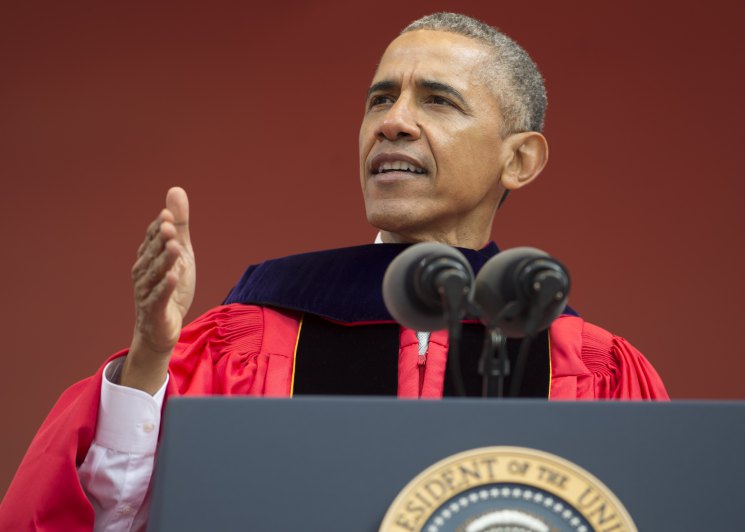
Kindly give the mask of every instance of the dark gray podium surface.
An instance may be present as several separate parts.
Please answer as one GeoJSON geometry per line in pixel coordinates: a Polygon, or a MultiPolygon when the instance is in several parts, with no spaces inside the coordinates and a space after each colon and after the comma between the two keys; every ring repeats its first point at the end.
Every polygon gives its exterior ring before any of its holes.
{"type": "Polygon", "coordinates": [[[549,403],[544,401],[488,400],[399,401],[394,399],[305,397],[290,399],[218,398],[183,398],[169,400],[155,473],[149,531],[290,531],[375,531],[396,495],[416,475],[434,463],[457,452],[480,447],[502,445],[530,447],[563,457],[592,473],[616,494],[642,532],[732,530],[745,530],[745,402],[612,403],[549,403]]]}

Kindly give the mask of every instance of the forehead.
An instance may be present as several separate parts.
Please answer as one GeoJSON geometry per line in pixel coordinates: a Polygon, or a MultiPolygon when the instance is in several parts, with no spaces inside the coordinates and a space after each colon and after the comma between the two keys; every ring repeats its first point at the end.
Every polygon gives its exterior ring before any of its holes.
{"type": "Polygon", "coordinates": [[[490,59],[490,50],[486,45],[468,37],[449,32],[429,30],[415,30],[402,35],[391,42],[382,57],[373,81],[394,81],[402,84],[410,80],[414,81],[424,79],[447,82],[457,88],[462,89],[485,86],[486,82],[485,70],[490,59]]]}

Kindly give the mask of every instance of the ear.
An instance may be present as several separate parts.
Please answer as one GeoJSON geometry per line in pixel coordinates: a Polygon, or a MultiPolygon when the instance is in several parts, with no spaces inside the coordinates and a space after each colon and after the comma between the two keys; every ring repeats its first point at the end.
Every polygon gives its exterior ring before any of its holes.
{"type": "Polygon", "coordinates": [[[546,165],[548,158],[548,145],[544,135],[533,131],[513,134],[504,139],[502,148],[506,151],[505,164],[501,177],[501,185],[508,190],[516,190],[526,185],[535,179],[546,165]]]}

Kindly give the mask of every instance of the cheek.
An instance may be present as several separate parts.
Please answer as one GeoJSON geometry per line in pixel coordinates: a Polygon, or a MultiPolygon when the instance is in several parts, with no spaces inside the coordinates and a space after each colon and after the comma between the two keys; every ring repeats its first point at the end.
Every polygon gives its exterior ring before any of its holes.
{"type": "Polygon", "coordinates": [[[438,170],[439,186],[448,194],[461,199],[486,196],[497,187],[501,173],[500,146],[494,139],[480,135],[463,135],[451,142],[444,142],[439,144],[438,170]]]}
{"type": "Polygon", "coordinates": [[[374,129],[375,131],[375,126],[369,118],[365,117],[361,124],[359,134],[359,143],[360,155],[364,152],[369,152],[370,149],[375,140],[374,129]]]}
{"type": "Polygon", "coordinates": [[[371,134],[371,129],[370,125],[367,121],[363,120],[360,128],[358,142],[359,174],[360,183],[364,192],[366,191],[367,159],[375,143],[375,136],[371,134]]]}
{"type": "Polygon", "coordinates": [[[472,169],[483,175],[487,175],[500,172],[502,141],[498,134],[490,130],[486,131],[480,130],[473,133],[470,137],[464,136],[465,145],[461,146],[462,160],[472,169]]]}
{"type": "Polygon", "coordinates": [[[364,146],[365,132],[364,123],[360,128],[358,140],[358,144],[360,159],[362,159],[364,151],[364,146]]]}
{"type": "Polygon", "coordinates": [[[485,158],[491,159],[490,149],[476,137],[465,132],[453,134],[455,135],[441,136],[437,141],[432,143],[433,154],[437,162],[438,174],[442,174],[456,185],[463,185],[467,177],[473,176],[481,166],[485,166],[485,158]]]}

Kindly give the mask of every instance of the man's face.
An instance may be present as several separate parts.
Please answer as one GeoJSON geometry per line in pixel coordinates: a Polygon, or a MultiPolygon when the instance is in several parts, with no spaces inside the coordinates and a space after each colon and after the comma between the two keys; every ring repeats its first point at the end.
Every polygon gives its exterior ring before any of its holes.
{"type": "Polygon", "coordinates": [[[498,186],[505,156],[501,138],[502,118],[497,98],[487,85],[485,71],[489,58],[489,50],[478,41],[456,34],[440,31],[418,30],[401,35],[391,43],[384,54],[373,80],[359,137],[361,181],[368,221],[381,230],[386,241],[436,240],[466,247],[479,247],[488,240],[493,217],[501,190],[498,186]]]}

